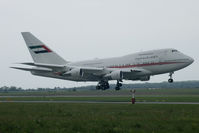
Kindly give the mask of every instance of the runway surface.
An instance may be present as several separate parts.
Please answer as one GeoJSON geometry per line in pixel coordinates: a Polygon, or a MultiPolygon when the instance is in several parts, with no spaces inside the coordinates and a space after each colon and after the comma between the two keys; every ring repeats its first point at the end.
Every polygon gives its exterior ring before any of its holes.
{"type": "MultiPolygon", "coordinates": [[[[107,104],[131,104],[131,102],[110,102],[106,101],[108,102],[104,101],[0,101],[0,103],[92,103],[107,104]]],[[[195,105],[193,104],[198,105],[199,105],[199,102],[137,102],[134,104],[190,104],[195,105]]]]}

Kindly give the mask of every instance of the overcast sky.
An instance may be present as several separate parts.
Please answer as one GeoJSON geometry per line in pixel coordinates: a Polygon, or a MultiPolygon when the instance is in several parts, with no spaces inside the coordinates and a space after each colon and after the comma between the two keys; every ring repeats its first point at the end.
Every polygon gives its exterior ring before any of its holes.
{"type": "MultiPolygon", "coordinates": [[[[77,61],[98,58],[114,57],[141,51],[165,48],[175,48],[195,59],[195,63],[186,68],[175,73],[174,77],[176,81],[187,80],[199,80],[199,65],[198,61],[199,57],[199,0],[0,0],[0,57],[1,61],[0,78],[0,86],[15,86],[27,88],[42,87],[53,87],[57,86],[64,87],[69,87],[94,84],[92,83],[80,83],[62,80],[34,76],[27,72],[11,69],[8,67],[15,66],[15,62],[32,62],[32,59],[25,44],[20,32],[25,31],[30,31],[52,49],[68,61],[77,61]]],[[[167,81],[168,74],[164,75],[152,77],[150,82],[158,82],[167,81]]],[[[124,82],[127,83],[135,83],[133,82],[124,82]]]]}

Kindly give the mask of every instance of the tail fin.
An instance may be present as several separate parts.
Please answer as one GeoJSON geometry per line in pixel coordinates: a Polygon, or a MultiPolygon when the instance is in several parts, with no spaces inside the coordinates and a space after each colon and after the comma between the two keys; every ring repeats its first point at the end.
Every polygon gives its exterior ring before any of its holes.
{"type": "Polygon", "coordinates": [[[22,32],[22,35],[25,41],[31,55],[35,63],[50,64],[63,65],[67,63],[63,58],[58,55],[49,48],[42,42],[34,36],[29,32],[22,32]]]}

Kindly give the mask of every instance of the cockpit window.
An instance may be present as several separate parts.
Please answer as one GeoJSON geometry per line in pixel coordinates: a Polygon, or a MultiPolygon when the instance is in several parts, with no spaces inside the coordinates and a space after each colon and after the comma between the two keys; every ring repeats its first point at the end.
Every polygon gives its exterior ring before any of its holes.
{"type": "Polygon", "coordinates": [[[172,50],[172,52],[179,52],[176,50],[172,50]]]}

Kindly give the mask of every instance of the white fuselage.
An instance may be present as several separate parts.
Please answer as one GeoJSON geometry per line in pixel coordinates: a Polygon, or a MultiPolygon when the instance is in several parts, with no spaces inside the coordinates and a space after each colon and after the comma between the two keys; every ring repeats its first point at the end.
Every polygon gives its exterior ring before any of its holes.
{"type": "MultiPolygon", "coordinates": [[[[135,80],[138,78],[136,77],[148,76],[166,73],[173,72],[181,69],[186,67],[191,64],[194,60],[190,57],[174,49],[163,49],[159,50],[156,50],[141,52],[124,56],[120,57],[111,58],[103,59],[99,59],[84,61],[72,63],[67,64],[72,67],[89,67],[100,68],[104,68],[111,71],[113,70],[128,71],[135,68],[144,70],[146,70],[142,72],[137,74],[132,73],[132,75],[131,75],[126,78],[124,76],[124,79],[131,80],[135,80]]],[[[84,78],[86,77],[78,77],[78,79],[75,77],[63,77],[68,80],[85,81],[89,81],[88,80],[92,81],[99,80],[98,78],[86,79],[84,78]]]]}
{"type": "MultiPolygon", "coordinates": [[[[184,68],[191,64],[194,60],[190,57],[174,49],[162,49],[160,50],[153,50],[149,51],[141,52],[120,57],[109,58],[105,59],[99,59],[84,61],[79,62],[69,63],[66,65],[68,66],[76,68],[82,68],[86,67],[93,68],[103,68],[107,71],[121,71],[125,72],[129,71],[127,75],[123,77],[123,79],[130,80],[142,80],[139,78],[146,77],[161,74],[173,72],[184,68]],[[135,69],[141,69],[141,72],[137,73],[130,73],[130,70],[131,71],[135,69]]],[[[75,81],[98,81],[102,80],[102,79],[96,76],[63,76],[57,75],[53,73],[42,73],[38,72],[40,73],[33,73],[31,74],[42,76],[56,78],[75,81]]]]}

